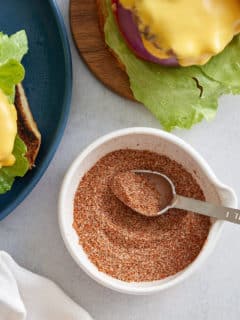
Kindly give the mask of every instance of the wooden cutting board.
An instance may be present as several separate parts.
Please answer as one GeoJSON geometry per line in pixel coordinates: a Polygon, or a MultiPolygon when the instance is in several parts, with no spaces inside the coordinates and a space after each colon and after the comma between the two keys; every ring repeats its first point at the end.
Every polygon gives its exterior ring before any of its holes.
{"type": "Polygon", "coordinates": [[[131,91],[127,74],[120,68],[116,60],[107,47],[104,40],[104,36],[100,30],[97,9],[96,0],[70,0],[70,21],[72,33],[75,43],[81,56],[92,72],[97,78],[109,88],[118,94],[129,99],[134,100],[134,98],[131,91]]]}

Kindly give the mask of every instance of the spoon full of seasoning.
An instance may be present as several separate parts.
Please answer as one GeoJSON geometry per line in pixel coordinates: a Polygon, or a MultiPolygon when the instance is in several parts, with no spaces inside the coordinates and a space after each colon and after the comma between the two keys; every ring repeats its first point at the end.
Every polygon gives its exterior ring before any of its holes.
{"type": "Polygon", "coordinates": [[[132,171],[122,172],[114,176],[110,188],[116,197],[127,206],[136,212],[149,217],[154,217],[166,213],[169,209],[174,208],[185,210],[224,220],[235,223],[240,224],[240,210],[226,207],[182,196],[177,194],[174,184],[169,177],[159,172],[148,170],[134,170],[132,171]]]}

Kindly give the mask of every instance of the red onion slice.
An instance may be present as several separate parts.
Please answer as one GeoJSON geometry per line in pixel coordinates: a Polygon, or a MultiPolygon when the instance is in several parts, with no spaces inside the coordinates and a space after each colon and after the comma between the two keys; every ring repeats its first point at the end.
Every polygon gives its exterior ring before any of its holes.
{"type": "Polygon", "coordinates": [[[135,22],[131,11],[126,9],[120,4],[119,0],[112,0],[112,2],[116,8],[114,12],[119,28],[119,29],[125,40],[130,49],[134,52],[136,56],[145,60],[162,65],[167,66],[177,66],[179,65],[176,57],[172,57],[167,59],[160,59],[156,57],[147,51],[143,44],[139,31],[135,22]]]}

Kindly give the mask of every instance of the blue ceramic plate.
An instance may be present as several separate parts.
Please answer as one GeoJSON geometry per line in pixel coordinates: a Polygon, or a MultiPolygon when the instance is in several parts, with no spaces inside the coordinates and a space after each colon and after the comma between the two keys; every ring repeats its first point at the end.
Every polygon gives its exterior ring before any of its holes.
{"type": "Polygon", "coordinates": [[[29,52],[23,61],[26,71],[26,77],[24,81],[24,87],[34,116],[42,135],[42,144],[35,168],[31,171],[23,178],[17,179],[11,191],[4,195],[0,195],[0,219],[2,219],[21,203],[30,192],[39,180],[47,168],[57,148],[63,134],[66,123],[68,118],[72,87],[72,70],[71,57],[67,35],[62,17],[54,0],[0,0],[0,28],[4,33],[11,34],[21,29],[25,29],[27,33],[29,42],[29,52]]]}

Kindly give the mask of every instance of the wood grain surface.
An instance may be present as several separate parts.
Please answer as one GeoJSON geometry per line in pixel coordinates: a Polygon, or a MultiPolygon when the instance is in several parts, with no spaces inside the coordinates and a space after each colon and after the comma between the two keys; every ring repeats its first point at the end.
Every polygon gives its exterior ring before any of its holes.
{"type": "Polygon", "coordinates": [[[111,54],[106,45],[104,40],[104,36],[100,30],[99,25],[99,20],[97,10],[96,0],[70,0],[70,21],[73,37],[76,45],[81,56],[92,72],[97,78],[109,88],[118,94],[128,99],[134,100],[130,87],[127,74],[120,68],[115,57],[111,54]]]}

